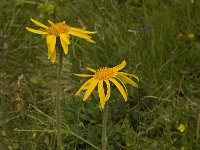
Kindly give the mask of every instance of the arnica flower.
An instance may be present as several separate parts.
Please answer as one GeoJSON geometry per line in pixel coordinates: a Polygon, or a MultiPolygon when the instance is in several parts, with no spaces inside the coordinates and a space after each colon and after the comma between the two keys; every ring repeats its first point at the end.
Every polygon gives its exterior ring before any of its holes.
{"type": "Polygon", "coordinates": [[[89,42],[94,43],[96,42],[91,39],[92,37],[87,34],[93,34],[97,32],[95,32],[87,31],[83,29],[79,28],[72,27],[66,24],[65,21],[56,23],[51,22],[53,21],[48,20],[50,27],[47,26],[31,18],[30,20],[36,25],[42,27],[43,29],[36,30],[28,27],[26,27],[27,30],[33,33],[39,34],[46,35],[46,41],[48,49],[48,59],[51,59],[51,62],[54,63],[56,59],[56,51],[55,47],[56,43],[56,38],[59,37],[60,37],[61,44],[65,54],[69,53],[68,52],[68,46],[70,43],[69,38],[70,40],[70,36],[68,35],[73,35],[84,39],[89,42]]]}
{"type": "Polygon", "coordinates": [[[90,95],[93,90],[94,90],[97,85],[98,87],[98,92],[100,100],[100,108],[103,109],[106,102],[110,97],[111,91],[110,82],[112,82],[117,88],[123,97],[126,102],[127,100],[127,95],[128,93],[125,84],[129,84],[133,86],[134,87],[138,87],[137,83],[130,79],[129,76],[135,78],[139,83],[139,80],[137,76],[123,72],[118,72],[126,66],[126,61],[123,61],[122,63],[112,68],[105,67],[97,70],[87,67],[87,71],[88,70],[94,73],[93,75],[81,74],[75,74],[76,76],[83,77],[92,77],[83,84],[77,92],[76,95],[78,95],[81,91],[86,90],[86,92],[83,98],[83,101],[86,101],[90,95]],[[107,87],[107,91],[105,95],[104,88],[107,87]],[[106,86],[103,85],[105,84],[106,86]]]}
{"type": "Polygon", "coordinates": [[[181,132],[184,132],[185,128],[185,125],[181,124],[178,126],[178,130],[181,132]]]}

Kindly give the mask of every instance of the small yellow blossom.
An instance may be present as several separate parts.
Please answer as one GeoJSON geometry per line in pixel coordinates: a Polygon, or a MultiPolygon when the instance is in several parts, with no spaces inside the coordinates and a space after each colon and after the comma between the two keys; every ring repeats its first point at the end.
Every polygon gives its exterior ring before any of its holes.
{"type": "Polygon", "coordinates": [[[181,33],[180,32],[177,36],[178,40],[179,39],[183,38],[183,34],[181,33]]]}
{"type": "Polygon", "coordinates": [[[188,35],[188,39],[191,41],[194,40],[194,33],[189,33],[188,35]]]}
{"type": "Polygon", "coordinates": [[[178,130],[181,132],[184,132],[185,128],[185,125],[181,124],[178,126],[178,130]]]}
{"type": "Polygon", "coordinates": [[[185,150],[185,149],[182,145],[181,150],[185,150]]]}
{"type": "Polygon", "coordinates": [[[83,122],[81,122],[80,121],[79,126],[83,128],[84,127],[85,127],[83,122]]]}
{"type": "Polygon", "coordinates": [[[139,83],[139,80],[137,76],[123,72],[119,72],[119,70],[123,69],[126,65],[126,61],[123,61],[122,63],[112,68],[105,67],[97,70],[87,67],[87,71],[88,70],[94,73],[93,75],[81,74],[75,74],[76,76],[83,77],[92,77],[83,84],[77,92],[76,95],[78,95],[81,91],[86,90],[86,92],[83,98],[83,101],[86,101],[90,95],[93,90],[94,90],[97,85],[98,87],[98,92],[100,100],[100,108],[103,109],[106,102],[110,97],[111,91],[110,82],[111,82],[117,87],[119,91],[122,95],[125,101],[127,101],[127,95],[128,93],[125,84],[129,84],[133,86],[134,87],[138,87],[137,83],[132,80],[126,76],[129,76],[135,78],[139,83]],[[105,82],[107,89],[106,95],[105,96],[104,83],[105,82]]]}
{"type": "Polygon", "coordinates": [[[95,32],[87,31],[83,29],[79,28],[72,27],[66,24],[65,21],[56,23],[51,22],[53,21],[48,20],[50,27],[47,26],[31,18],[30,20],[36,25],[43,28],[43,29],[36,30],[28,27],[26,27],[27,30],[33,33],[39,34],[46,35],[46,41],[48,49],[48,59],[51,59],[51,62],[54,63],[56,59],[56,51],[55,47],[56,43],[56,38],[59,37],[60,37],[61,44],[65,54],[69,53],[68,52],[68,46],[70,43],[69,38],[71,37],[68,35],[73,35],[84,39],[89,42],[94,43],[96,42],[91,39],[92,37],[87,34],[93,34],[97,32],[95,32]]]}

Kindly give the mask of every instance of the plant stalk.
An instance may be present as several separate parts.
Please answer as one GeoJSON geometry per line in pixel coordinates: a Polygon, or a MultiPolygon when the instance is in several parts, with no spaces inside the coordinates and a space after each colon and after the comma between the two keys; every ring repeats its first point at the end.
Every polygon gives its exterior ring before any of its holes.
{"type": "Polygon", "coordinates": [[[56,96],[56,102],[55,100],[56,106],[56,121],[57,137],[57,150],[61,150],[62,143],[61,134],[61,115],[60,100],[60,86],[61,76],[62,70],[63,54],[63,50],[61,49],[59,49],[58,55],[58,59],[57,74],[57,81],[56,96]]]}
{"type": "Polygon", "coordinates": [[[197,124],[196,137],[196,143],[198,149],[199,146],[199,140],[200,126],[200,113],[199,111],[197,118],[197,124]]]}
{"type": "Polygon", "coordinates": [[[102,133],[102,150],[106,150],[107,148],[107,125],[108,111],[108,106],[106,103],[103,111],[103,118],[102,133]]]}

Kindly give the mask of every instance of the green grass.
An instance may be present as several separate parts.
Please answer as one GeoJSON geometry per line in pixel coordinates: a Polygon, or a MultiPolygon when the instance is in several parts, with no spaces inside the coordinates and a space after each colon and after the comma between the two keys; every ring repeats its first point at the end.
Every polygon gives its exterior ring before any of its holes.
{"type": "Polygon", "coordinates": [[[109,102],[108,142],[110,150],[180,150],[182,146],[187,150],[200,150],[200,101],[200,2],[196,1],[192,4],[190,0],[128,0],[120,5],[116,0],[99,0],[87,2],[83,0],[59,0],[46,2],[38,1],[2,0],[0,7],[0,129],[0,150],[11,150],[38,150],[45,149],[52,150],[56,148],[55,123],[51,118],[55,118],[54,107],[56,80],[56,64],[52,65],[47,59],[47,49],[44,37],[25,31],[26,26],[37,28],[29,21],[30,16],[46,24],[48,19],[55,21],[65,21],[72,26],[81,27],[76,18],[79,17],[89,31],[97,30],[97,34],[93,36],[97,44],[92,44],[72,36],[69,55],[64,57],[64,62],[62,84],[62,120],[64,133],[63,138],[65,149],[90,150],[94,149],[87,141],[97,146],[101,147],[101,137],[102,113],[98,108],[99,99],[96,90],[87,102],[83,102],[82,98],[74,95],[77,90],[85,80],[76,77],[71,73],[86,73],[85,67],[89,66],[96,69],[105,66],[114,66],[126,59],[127,63],[125,71],[136,74],[140,78],[139,89],[128,86],[128,101],[124,102],[122,97],[114,87],[109,102]],[[186,130],[181,134],[176,128],[182,123],[186,126],[186,130]],[[75,134],[87,140],[85,141],[67,132],[68,127],[75,134]],[[194,33],[195,38],[191,41],[186,37],[190,33],[194,33]],[[184,35],[181,39],[176,38],[180,32],[184,35]]]}

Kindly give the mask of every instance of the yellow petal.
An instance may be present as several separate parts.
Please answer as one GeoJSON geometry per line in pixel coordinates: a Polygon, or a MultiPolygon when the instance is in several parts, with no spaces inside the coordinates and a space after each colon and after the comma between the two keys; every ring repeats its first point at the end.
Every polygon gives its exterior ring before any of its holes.
{"type": "Polygon", "coordinates": [[[125,83],[123,84],[127,84],[127,83],[135,87],[139,87],[138,86],[134,81],[127,77],[123,75],[116,76],[119,78],[125,83]]]}
{"type": "Polygon", "coordinates": [[[54,25],[54,23],[50,20],[48,20],[48,21],[50,25],[54,25]]]}
{"type": "Polygon", "coordinates": [[[127,95],[122,86],[113,78],[110,78],[112,79],[108,79],[113,82],[120,92],[125,100],[126,102],[127,100],[127,95]]]}
{"type": "Polygon", "coordinates": [[[82,38],[89,42],[94,43],[96,42],[90,39],[93,37],[87,35],[87,34],[73,31],[69,31],[68,34],[70,34],[76,36],[80,38],[82,38]]]}
{"type": "Polygon", "coordinates": [[[70,44],[69,37],[69,35],[64,33],[63,33],[59,35],[60,37],[66,44],[70,44]]]}
{"type": "Polygon", "coordinates": [[[123,83],[125,84],[123,85],[129,84],[125,81],[127,80],[125,80],[119,75],[117,75],[116,78],[122,82],[123,83]]]}
{"type": "Polygon", "coordinates": [[[96,43],[96,42],[90,39],[84,39],[87,41],[91,43],[96,43]]]}
{"type": "Polygon", "coordinates": [[[107,87],[107,91],[105,100],[107,101],[110,97],[111,92],[110,83],[108,80],[105,80],[107,87]]]}
{"type": "Polygon", "coordinates": [[[94,73],[96,73],[96,70],[92,69],[93,68],[86,67],[86,69],[94,73]]]}
{"type": "Polygon", "coordinates": [[[47,32],[39,30],[31,29],[33,28],[26,27],[27,30],[33,33],[40,34],[49,34],[47,32]]]}
{"type": "Polygon", "coordinates": [[[122,83],[123,88],[123,90],[124,88],[127,95],[128,92],[124,82],[117,76],[115,77],[113,78],[116,78],[119,82],[120,80],[121,85],[122,83]]]}
{"type": "Polygon", "coordinates": [[[130,74],[123,72],[119,72],[116,74],[122,75],[134,77],[136,80],[137,78],[138,83],[139,81],[139,79],[136,75],[130,74]]]}
{"type": "Polygon", "coordinates": [[[122,63],[114,67],[113,68],[114,71],[118,71],[122,69],[126,66],[126,62],[125,59],[122,63]]]}
{"type": "Polygon", "coordinates": [[[84,101],[89,97],[91,93],[94,89],[99,81],[95,79],[93,81],[87,89],[87,90],[84,96],[83,101],[84,101]]]}
{"type": "Polygon", "coordinates": [[[79,32],[74,31],[70,31],[67,33],[81,38],[88,39],[92,38],[92,37],[86,34],[79,32]]]}
{"type": "Polygon", "coordinates": [[[67,55],[68,51],[68,44],[60,37],[61,44],[65,54],[67,55]]]}
{"type": "Polygon", "coordinates": [[[50,44],[50,48],[51,52],[54,52],[55,50],[56,40],[56,36],[53,36],[51,41],[50,44]]]}
{"type": "Polygon", "coordinates": [[[31,18],[30,19],[31,21],[38,26],[42,27],[43,28],[48,29],[48,26],[45,25],[31,18]]]}
{"type": "Polygon", "coordinates": [[[52,64],[55,63],[56,57],[56,50],[55,50],[52,52],[51,59],[52,64]]]}
{"type": "Polygon", "coordinates": [[[46,43],[49,44],[50,44],[52,39],[53,39],[54,35],[47,35],[46,38],[46,43]]]}
{"type": "Polygon", "coordinates": [[[80,77],[93,77],[94,75],[81,74],[73,74],[80,77]]]}
{"type": "Polygon", "coordinates": [[[47,44],[48,50],[48,59],[50,59],[52,54],[51,49],[50,51],[50,46],[51,45],[47,44]]]}
{"type": "Polygon", "coordinates": [[[95,78],[90,78],[92,79],[87,80],[79,89],[76,93],[75,95],[78,95],[82,90],[86,90],[91,83],[94,79],[95,78]]]}
{"type": "Polygon", "coordinates": [[[105,102],[106,102],[104,90],[103,84],[103,80],[101,80],[100,82],[99,80],[98,86],[98,90],[100,101],[101,108],[104,108],[105,102]]]}
{"type": "Polygon", "coordinates": [[[98,32],[92,31],[87,31],[83,29],[80,28],[70,27],[70,30],[73,31],[80,32],[88,34],[94,34],[98,32]]]}

